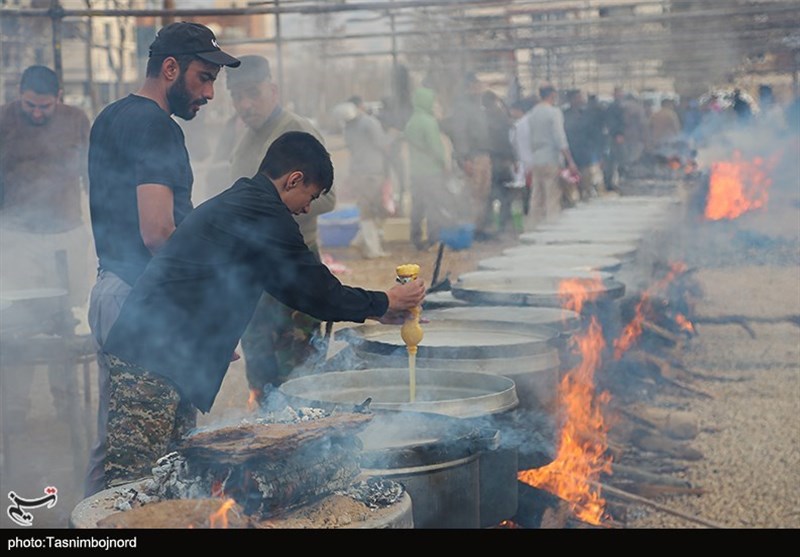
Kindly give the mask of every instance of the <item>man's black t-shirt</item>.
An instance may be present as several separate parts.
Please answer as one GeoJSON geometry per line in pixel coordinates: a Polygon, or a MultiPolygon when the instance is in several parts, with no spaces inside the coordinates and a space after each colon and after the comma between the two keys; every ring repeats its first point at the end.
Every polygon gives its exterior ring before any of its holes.
{"type": "Polygon", "coordinates": [[[153,258],[127,298],[104,346],[106,352],[166,378],[201,411],[206,412],[211,408],[228,368],[232,354],[255,309],[259,297],[265,291],[286,305],[323,321],[344,321],[361,322],[370,317],[380,317],[389,309],[386,293],[343,286],[307,247],[297,224],[272,183],[260,173],[252,179],[242,178],[231,187],[193,210],[153,258]]]}
{"type": "Polygon", "coordinates": [[[140,232],[136,189],[139,185],[151,183],[164,185],[172,189],[174,198],[173,214],[176,227],[192,209],[191,194],[193,177],[183,132],[178,124],[152,100],[132,94],[109,105],[98,115],[91,129],[89,155],[90,207],[92,226],[100,268],[114,272],[128,284],[133,285],[151,258],[151,254],[143,242],[140,232]]]}

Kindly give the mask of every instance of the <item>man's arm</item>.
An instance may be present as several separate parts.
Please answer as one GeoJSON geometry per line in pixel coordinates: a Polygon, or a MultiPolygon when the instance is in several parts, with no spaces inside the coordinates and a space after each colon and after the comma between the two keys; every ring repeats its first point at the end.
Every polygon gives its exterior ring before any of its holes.
{"type": "Polygon", "coordinates": [[[140,184],[137,188],[137,198],[140,234],[144,244],[153,255],[169,238],[176,228],[173,215],[174,199],[172,189],[164,185],[152,183],[140,184]]]}
{"type": "Polygon", "coordinates": [[[91,125],[88,118],[81,112],[82,117],[80,120],[78,133],[79,133],[80,138],[79,169],[81,181],[81,185],[84,192],[88,193],[89,184],[88,165],[88,158],[89,140],[91,125]]]}
{"type": "Polygon", "coordinates": [[[553,119],[554,128],[553,133],[560,150],[566,161],[569,168],[572,172],[576,173],[579,172],[572,156],[566,134],[563,114],[560,109],[556,109],[555,116],[553,119]]]}

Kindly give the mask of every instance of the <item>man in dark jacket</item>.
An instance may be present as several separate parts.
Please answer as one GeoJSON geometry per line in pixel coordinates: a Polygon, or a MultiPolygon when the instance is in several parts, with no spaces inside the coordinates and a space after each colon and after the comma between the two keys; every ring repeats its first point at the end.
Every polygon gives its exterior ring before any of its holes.
{"type": "Polygon", "coordinates": [[[105,474],[109,487],[149,475],[151,466],[185,435],[195,408],[208,413],[226,374],[231,356],[255,309],[260,296],[265,291],[287,305],[321,320],[362,322],[367,319],[385,319],[389,312],[406,310],[422,304],[425,286],[421,279],[380,292],[342,285],[308,247],[293,216],[308,212],[310,203],[333,186],[333,167],[328,153],[319,141],[307,132],[287,132],[271,144],[255,177],[243,178],[190,213],[165,245],[154,256],[128,296],[103,347],[111,382],[105,474]]]}
{"type": "Polygon", "coordinates": [[[454,102],[450,116],[443,122],[443,129],[450,139],[453,147],[454,162],[463,170],[472,199],[475,213],[475,240],[482,241],[491,237],[488,231],[489,222],[487,209],[491,188],[491,164],[487,120],[481,102],[481,96],[483,92],[483,85],[474,73],[470,73],[465,76],[462,89],[454,102]]]}
{"type": "Polygon", "coordinates": [[[625,125],[624,106],[623,108],[624,92],[621,87],[615,87],[613,101],[607,108],[605,114],[605,126],[608,138],[608,150],[605,157],[603,169],[604,185],[608,191],[618,190],[618,180],[622,170],[623,152],[625,125]]]}

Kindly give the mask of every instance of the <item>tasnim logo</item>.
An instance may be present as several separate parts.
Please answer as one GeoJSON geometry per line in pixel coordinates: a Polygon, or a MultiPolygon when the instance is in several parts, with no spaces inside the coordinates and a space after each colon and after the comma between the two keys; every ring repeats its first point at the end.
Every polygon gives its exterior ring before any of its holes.
{"type": "Polygon", "coordinates": [[[33,525],[33,515],[25,510],[39,508],[45,506],[50,509],[55,506],[57,502],[57,487],[49,486],[44,489],[45,496],[38,499],[27,499],[20,497],[13,491],[8,493],[8,498],[13,502],[7,509],[7,514],[11,520],[20,526],[28,527],[33,525]]]}

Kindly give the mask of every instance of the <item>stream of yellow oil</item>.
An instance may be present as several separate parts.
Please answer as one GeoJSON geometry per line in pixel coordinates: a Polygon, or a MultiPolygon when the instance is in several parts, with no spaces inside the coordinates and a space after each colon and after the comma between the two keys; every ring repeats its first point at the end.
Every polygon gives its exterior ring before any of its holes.
{"type": "Polygon", "coordinates": [[[416,353],[409,350],[408,358],[409,368],[409,400],[411,403],[415,402],[416,394],[416,353]]]}

